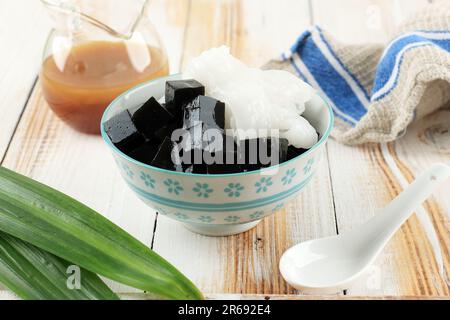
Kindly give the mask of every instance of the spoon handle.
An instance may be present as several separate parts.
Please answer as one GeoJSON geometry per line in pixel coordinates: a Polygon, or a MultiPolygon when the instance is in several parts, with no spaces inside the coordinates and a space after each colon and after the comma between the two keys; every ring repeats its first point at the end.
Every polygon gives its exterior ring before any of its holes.
{"type": "Polygon", "coordinates": [[[431,195],[434,190],[450,176],[450,167],[444,164],[437,163],[422,174],[383,210],[367,223],[367,228],[361,228],[361,230],[370,231],[366,234],[384,243],[388,241],[391,237],[423,202],[431,195]]]}

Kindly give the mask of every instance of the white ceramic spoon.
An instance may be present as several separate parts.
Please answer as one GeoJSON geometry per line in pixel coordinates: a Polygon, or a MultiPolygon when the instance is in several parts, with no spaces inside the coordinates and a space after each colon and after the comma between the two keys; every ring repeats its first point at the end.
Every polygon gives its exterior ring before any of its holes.
{"type": "Polygon", "coordinates": [[[332,293],[342,290],[348,289],[349,285],[366,271],[392,236],[422,203],[429,197],[436,187],[450,176],[450,167],[443,164],[437,164],[420,176],[382,211],[373,218],[361,226],[341,235],[309,241],[296,245],[285,252],[280,261],[280,271],[285,280],[295,288],[306,293],[332,293]]]}

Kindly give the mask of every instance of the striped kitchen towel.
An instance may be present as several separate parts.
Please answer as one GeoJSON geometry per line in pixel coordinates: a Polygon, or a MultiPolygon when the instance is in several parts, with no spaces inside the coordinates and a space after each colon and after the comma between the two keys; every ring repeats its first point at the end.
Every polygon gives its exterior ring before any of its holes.
{"type": "Polygon", "coordinates": [[[368,142],[386,142],[394,140],[405,132],[408,125],[414,120],[425,116],[448,104],[450,100],[450,0],[430,6],[409,19],[399,27],[388,46],[374,45],[346,45],[336,41],[320,28],[316,26],[303,33],[291,50],[284,54],[281,60],[272,61],[264,68],[269,69],[284,69],[296,74],[319,91],[332,105],[336,118],[336,127],[332,136],[340,142],[353,145],[368,142]]]}

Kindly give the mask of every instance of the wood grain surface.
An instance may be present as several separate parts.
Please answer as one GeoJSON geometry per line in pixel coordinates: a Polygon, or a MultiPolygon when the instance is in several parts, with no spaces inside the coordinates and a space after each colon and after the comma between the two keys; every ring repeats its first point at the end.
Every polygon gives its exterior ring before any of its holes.
{"type": "MultiPolygon", "coordinates": [[[[345,146],[330,140],[318,174],[308,187],[284,210],[266,219],[254,229],[241,235],[221,238],[211,238],[193,234],[174,221],[160,216],[137,199],[123,182],[107,149],[100,137],[83,135],[71,130],[52,114],[42,96],[39,81],[35,82],[43,48],[50,26],[47,16],[37,0],[0,1],[0,21],[9,21],[0,25],[0,38],[11,50],[0,50],[0,111],[1,115],[0,156],[3,165],[57,188],[94,208],[138,238],[171,262],[189,277],[212,299],[255,298],[259,299],[364,298],[370,297],[407,299],[414,298],[446,299],[450,296],[449,287],[442,275],[449,276],[450,261],[449,198],[450,182],[446,183],[395,236],[377,260],[369,274],[345,292],[338,292],[335,296],[317,297],[305,296],[287,285],[278,271],[278,260],[287,248],[299,242],[320,237],[334,235],[359,226],[395,197],[417,175],[435,162],[450,163],[450,111],[443,111],[412,125],[404,137],[387,145],[370,144],[358,147],[345,146]]],[[[289,48],[301,32],[311,24],[318,24],[336,38],[349,43],[386,42],[406,15],[429,4],[427,0],[279,0],[152,0],[149,14],[167,49],[173,73],[181,71],[191,59],[210,47],[224,44],[230,46],[232,53],[250,65],[259,66],[289,48]]],[[[118,292],[129,298],[143,298],[139,291],[111,282],[107,282],[118,292]]],[[[9,299],[15,296],[0,290],[0,299],[9,299]]]]}

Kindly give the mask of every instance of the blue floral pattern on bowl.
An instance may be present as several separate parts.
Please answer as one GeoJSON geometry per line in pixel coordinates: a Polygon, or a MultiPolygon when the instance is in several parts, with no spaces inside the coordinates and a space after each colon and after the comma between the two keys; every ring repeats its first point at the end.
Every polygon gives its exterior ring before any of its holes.
{"type": "Polygon", "coordinates": [[[213,189],[211,189],[207,183],[196,183],[195,188],[194,186],[193,190],[197,195],[197,197],[202,198],[209,198],[210,194],[213,193],[213,189]]]}
{"type": "MultiPolygon", "coordinates": [[[[161,214],[185,223],[193,227],[194,232],[222,235],[233,234],[237,231],[241,232],[256,225],[257,221],[270,214],[279,210],[305,188],[312,178],[333,126],[333,113],[331,107],[319,95],[315,95],[316,99],[311,99],[311,106],[315,111],[311,116],[321,129],[321,141],[307,152],[300,156],[276,167],[264,169],[264,173],[259,171],[245,172],[228,175],[207,175],[173,172],[143,164],[126,156],[113,145],[102,125],[102,137],[112,152],[122,176],[133,192],[148,205],[161,214]]],[[[183,75],[171,75],[171,76],[142,84],[117,98],[106,110],[102,120],[102,124],[118,113],[146,102],[151,96],[162,97],[166,80],[181,80],[183,75]]]]}
{"type": "Polygon", "coordinates": [[[231,223],[235,223],[239,221],[240,221],[241,218],[238,216],[229,216],[224,219],[227,222],[231,223]]]}
{"type": "Polygon", "coordinates": [[[264,211],[257,211],[255,212],[249,216],[251,220],[252,219],[257,219],[261,218],[264,214],[264,211]]]}
{"type": "Polygon", "coordinates": [[[236,197],[236,198],[240,197],[243,190],[244,190],[244,186],[243,186],[239,183],[229,183],[227,187],[224,190],[225,193],[230,197],[236,197]]]}
{"type": "Polygon", "coordinates": [[[268,191],[269,187],[273,185],[273,182],[271,177],[262,177],[260,181],[256,182],[255,186],[256,188],[256,193],[260,193],[262,192],[264,193],[268,191]]]}
{"type": "Polygon", "coordinates": [[[176,214],[174,215],[177,219],[182,220],[184,221],[189,220],[189,216],[185,214],[177,212],[178,213],[174,213],[176,214]]]}
{"type": "Polygon", "coordinates": [[[209,216],[201,216],[197,219],[204,223],[211,223],[215,221],[215,219],[209,216]]]}
{"type": "Polygon", "coordinates": [[[292,168],[288,170],[287,171],[284,177],[283,175],[282,182],[284,186],[289,185],[290,185],[295,177],[296,177],[297,173],[295,168],[292,168]]]}
{"type": "Polygon", "coordinates": [[[306,165],[304,166],[303,170],[305,175],[309,174],[311,171],[312,167],[314,163],[314,158],[310,158],[312,159],[309,159],[306,165]]]}
{"type": "Polygon", "coordinates": [[[133,180],[134,174],[134,173],[127,164],[123,163],[122,167],[125,174],[132,180],[133,180]]]}
{"type": "Polygon", "coordinates": [[[173,193],[177,195],[179,195],[184,189],[179,181],[174,180],[170,179],[166,179],[164,182],[164,183],[167,187],[167,189],[169,193],[173,193]]]}
{"type": "Polygon", "coordinates": [[[155,209],[158,214],[165,215],[165,216],[168,215],[168,214],[165,209],[159,208],[161,207],[156,207],[155,209]]]}
{"type": "Polygon", "coordinates": [[[154,189],[155,187],[156,181],[150,175],[143,172],[142,171],[140,176],[141,180],[143,180],[146,186],[151,188],[154,189]]]}

